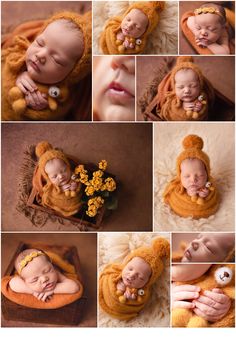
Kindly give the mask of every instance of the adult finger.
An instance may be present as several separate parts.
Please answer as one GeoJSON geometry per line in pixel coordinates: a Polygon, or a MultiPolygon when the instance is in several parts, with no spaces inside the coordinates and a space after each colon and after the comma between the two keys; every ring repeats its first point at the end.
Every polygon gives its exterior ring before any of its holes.
{"type": "Polygon", "coordinates": [[[226,302],[227,296],[225,294],[221,293],[220,294],[215,292],[209,291],[204,291],[204,295],[212,299],[213,300],[222,304],[226,302]]]}
{"type": "Polygon", "coordinates": [[[201,288],[197,286],[191,285],[185,284],[187,285],[174,285],[173,288],[172,286],[173,292],[186,291],[198,292],[202,289],[201,288]]]}
{"type": "Polygon", "coordinates": [[[205,296],[201,296],[196,300],[199,302],[215,309],[218,310],[221,308],[222,304],[219,303],[212,299],[205,296]]]}
{"type": "Polygon", "coordinates": [[[174,301],[173,304],[172,308],[179,308],[188,309],[192,309],[196,306],[195,305],[193,302],[181,301],[174,301]]]}
{"type": "Polygon", "coordinates": [[[173,297],[175,301],[181,300],[196,299],[199,297],[199,293],[197,292],[191,292],[183,291],[181,292],[177,292],[173,294],[173,297]]]}

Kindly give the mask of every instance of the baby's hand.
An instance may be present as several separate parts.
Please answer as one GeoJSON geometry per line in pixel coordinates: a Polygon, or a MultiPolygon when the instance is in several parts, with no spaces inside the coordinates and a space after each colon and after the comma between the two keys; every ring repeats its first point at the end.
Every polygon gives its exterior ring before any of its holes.
{"type": "Polygon", "coordinates": [[[16,84],[16,85],[25,95],[27,92],[31,92],[31,93],[37,90],[37,87],[33,80],[30,77],[27,71],[26,71],[22,73],[17,77],[16,84]]]}
{"type": "Polygon", "coordinates": [[[225,316],[229,310],[231,305],[231,301],[229,297],[223,293],[224,292],[220,289],[216,288],[211,291],[204,291],[204,295],[199,297],[198,299],[193,301],[196,307],[194,309],[195,314],[203,318],[208,321],[213,322],[215,322],[219,320],[225,316]]]}
{"type": "Polygon", "coordinates": [[[49,291],[47,292],[34,292],[33,295],[34,296],[39,300],[43,301],[44,302],[45,302],[51,299],[54,292],[53,291],[49,291]]]}
{"type": "Polygon", "coordinates": [[[116,38],[119,40],[123,41],[125,37],[123,33],[122,32],[121,30],[119,33],[118,31],[116,38]]]}
{"type": "Polygon", "coordinates": [[[195,305],[191,300],[196,299],[199,297],[200,287],[192,285],[174,285],[173,283],[172,288],[172,308],[177,308],[192,309],[196,306],[195,305]]]}
{"type": "Polygon", "coordinates": [[[202,198],[204,198],[208,196],[209,192],[210,191],[206,188],[204,188],[198,192],[199,196],[202,198]]]}
{"type": "Polygon", "coordinates": [[[46,94],[43,94],[39,91],[37,90],[33,92],[26,91],[25,98],[27,105],[28,106],[33,109],[36,110],[42,110],[47,108],[48,107],[48,103],[46,94]]]}
{"type": "Polygon", "coordinates": [[[194,111],[197,112],[199,112],[202,108],[202,103],[198,101],[198,102],[195,103],[194,111]]]}
{"type": "Polygon", "coordinates": [[[183,108],[186,110],[190,109],[193,110],[195,106],[194,102],[183,102],[183,108]]]}
{"type": "Polygon", "coordinates": [[[195,39],[196,44],[201,47],[206,48],[207,48],[208,44],[207,40],[199,39],[197,36],[195,39]]]}
{"type": "Polygon", "coordinates": [[[117,284],[117,290],[122,291],[120,292],[124,292],[126,288],[122,280],[120,280],[117,284]]]}
{"type": "Polygon", "coordinates": [[[187,194],[190,196],[195,196],[197,193],[197,187],[192,186],[188,188],[187,189],[187,194]]]}

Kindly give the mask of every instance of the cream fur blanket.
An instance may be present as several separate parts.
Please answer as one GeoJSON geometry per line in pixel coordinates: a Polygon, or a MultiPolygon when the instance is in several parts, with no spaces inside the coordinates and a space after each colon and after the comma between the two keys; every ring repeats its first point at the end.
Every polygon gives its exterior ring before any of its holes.
{"type": "MultiPolygon", "coordinates": [[[[99,327],[169,327],[170,319],[169,311],[170,313],[169,294],[170,272],[169,266],[167,263],[165,269],[155,285],[153,286],[151,298],[137,318],[127,322],[113,318],[106,314],[103,310],[99,308],[99,316],[98,323],[99,327]]],[[[146,246],[151,245],[152,239],[160,236],[170,239],[170,235],[166,233],[157,234],[149,233],[99,233],[99,274],[107,264],[115,262],[121,263],[127,255],[129,253],[133,250],[141,246],[146,246]]]]}
{"type": "Polygon", "coordinates": [[[154,226],[154,231],[234,231],[234,207],[235,203],[234,186],[234,123],[175,123],[156,123],[154,127],[154,226]],[[216,214],[206,219],[193,220],[192,218],[182,218],[173,213],[168,206],[163,203],[162,196],[165,187],[170,180],[176,176],[176,159],[178,155],[182,150],[182,139],[189,134],[196,134],[203,138],[204,142],[204,146],[203,150],[208,154],[210,160],[212,175],[216,182],[221,198],[220,207],[216,214]]]}
{"type": "MultiPolygon", "coordinates": [[[[166,6],[164,10],[160,13],[160,20],[156,28],[149,37],[149,40],[145,52],[147,54],[178,54],[178,2],[174,1],[166,1],[166,6]]],[[[97,1],[93,3],[93,54],[103,54],[99,47],[99,41],[100,35],[104,27],[106,21],[112,17],[123,14],[131,3],[135,1],[97,1]]]]}

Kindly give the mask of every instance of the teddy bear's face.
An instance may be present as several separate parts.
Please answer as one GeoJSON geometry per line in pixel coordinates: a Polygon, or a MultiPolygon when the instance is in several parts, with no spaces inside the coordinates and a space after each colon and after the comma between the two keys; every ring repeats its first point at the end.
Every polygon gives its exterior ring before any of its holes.
{"type": "Polygon", "coordinates": [[[224,267],[218,266],[220,267],[216,269],[214,274],[216,282],[221,286],[224,286],[230,284],[233,279],[234,274],[234,270],[231,267],[227,266],[222,266],[224,267]]]}

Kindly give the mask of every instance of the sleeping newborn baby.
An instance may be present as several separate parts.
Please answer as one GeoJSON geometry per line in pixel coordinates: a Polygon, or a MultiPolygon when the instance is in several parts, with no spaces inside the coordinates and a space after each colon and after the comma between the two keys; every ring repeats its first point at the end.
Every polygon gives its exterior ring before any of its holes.
{"type": "Polygon", "coordinates": [[[187,21],[187,26],[192,32],[195,36],[195,40],[197,45],[203,47],[208,48],[215,54],[230,54],[229,41],[229,37],[226,28],[226,14],[224,8],[220,5],[213,3],[207,3],[202,5],[194,11],[194,16],[190,16],[187,21]]]}
{"type": "Polygon", "coordinates": [[[24,93],[27,105],[28,106],[36,110],[40,110],[48,107],[47,95],[39,90],[36,83],[47,84],[55,84],[65,79],[73,68],[76,62],[82,55],[84,47],[83,35],[77,26],[73,22],[63,19],[51,22],[40,35],[36,37],[32,44],[27,49],[25,58],[26,70],[21,73],[17,78],[16,83],[20,90],[24,93]]]}
{"type": "Polygon", "coordinates": [[[15,262],[15,269],[19,275],[16,275],[10,280],[9,285],[12,291],[19,293],[30,294],[34,296],[39,300],[44,302],[50,300],[53,294],[72,294],[79,291],[79,284],[73,280],[66,277],[55,268],[47,254],[40,250],[34,249],[26,249],[19,254],[15,262]]]}
{"type": "Polygon", "coordinates": [[[33,42],[28,41],[27,35],[14,36],[13,44],[3,51],[3,58],[2,75],[3,79],[2,120],[22,120],[26,119],[41,120],[46,120],[59,119],[63,118],[71,108],[74,100],[75,85],[88,74],[91,69],[91,21],[89,12],[83,15],[68,12],[64,12],[55,15],[39,28],[35,34],[33,42]]]}

